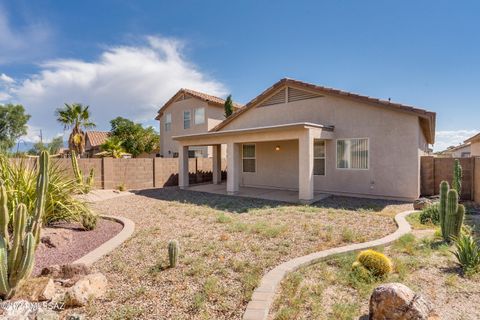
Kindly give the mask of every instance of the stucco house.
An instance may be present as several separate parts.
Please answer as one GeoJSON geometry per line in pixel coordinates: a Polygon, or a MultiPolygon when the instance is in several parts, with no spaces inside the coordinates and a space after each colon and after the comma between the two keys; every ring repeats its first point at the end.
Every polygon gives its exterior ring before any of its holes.
{"type": "Polygon", "coordinates": [[[84,156],[88,157],[89,158],[94,157],[97,153],[101,152],[101,146],[108,138],[110,134],[110,132],[106,131],[86,131],[85,134],[85,149],[84,156]]]}
{"type": "Polygon", "coordinates": [[[470,153],[472,157],[480,157],[480,133],[478,133],[478,134],[466,140],[465,143],[469,143],[470,145],[470,153]]]}
{"type": "Polygon", "coordinates": [[[452,146],[442,151],[437,152],[435,155],[439,157],[460,158],[467,158],[471,156],[471,143],[467,142],[469,143],[464,143],[457,146],[452,146]]]}
{"type": "Polygon", "coordinates": [[[428,152],[428,145],[434,143],[436,114],[422,109],[285,78],[279,81],[252,100],[245,106],[207,132],[177,135],[172,138],[179,143],[179,187],[188,188],[188,147],[211,146],[213,150],[213,183],[220,183],[220,156],[221,145],[227,145],[227,176],[226,191],[233,195],[243,187],[271,188],[298,191],[298,199],[303,202],[311,202],[317,192],[332,194],[366,197],[412,200],[420,195],[420,157],[428,152]]]}
{"type": "MultiPolygon", "coordinates": [[[[178,157],[178,144],[171,138],[174,136],[191,134],[206,133],[224,120],[225,118],[224,106],[225,100],[205,93],[183,88],[181,89],[161,107],[155,119],[159,120],[160,130],[160,155],[167,158],[178,157]]],[[[188,157],[212,157],[212,146],[192,146],[188,152],[188,157]]],[[[234,111],[241,107],[239,104],[234,103],[234,111]]]]}

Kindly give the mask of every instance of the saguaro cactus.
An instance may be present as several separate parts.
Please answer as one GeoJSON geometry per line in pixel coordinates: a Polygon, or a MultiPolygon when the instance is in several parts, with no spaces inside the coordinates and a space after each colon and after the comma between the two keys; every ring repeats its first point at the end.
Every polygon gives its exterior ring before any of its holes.
{"type": "Polygon", "coordinates": [[[177,240],[171,240],[168,245],[169,263],[171,268],[172,268],[176,267],[178,260],[179,249],[179,245],[177,240]]]}
{"type": "Polygon", "coordinates": [[[44,151],[40,154],[37,182],[35,211],[28,220],[26,207],[23,203],[18,205],[13,215],[13,235],[10,237],[8,228],[9,224],[9,214],[7,204],[8,198],[5,186],[0,181],[0,297],[3,299],[9,299],[14,293],[16,288],[21,280],[29,277],[33,267],[34,261],[34,253],[39,242],[42,222],[42,217],[44,213],[45,203],[48,184],[48,175],[49,157],[48,152],[44,151]]]}
{"type": "Polygon", "coordinates": [[[444,226],[446,213],[447,201],[447,195],[449,190],[449,186],[448,182],[444,181],[442,181],[440,185],[440,194],[439,213],[440,225],[442,233],[442,235],[445,239],[444,230],[444,226]]]}
{"type": "Polygon", "coordinates": [[[461,196],[462,188],[462,181],[463,175],[462,168],[458,159],[455,160],[453,175],[452,188],[452,189],[456,190],[458,194],[459,198],[461,196]]]}
{"type": "Polygon", "coordinates": [[[458,204],[458,194],[456,190],[452,189],[448,191],[447,203],[447,207],[444,226],[444,233],[443,231],[445,241],[450,241],[454,238],[459,238],[460,234],[465,212],[465,207],[458,204]]]}

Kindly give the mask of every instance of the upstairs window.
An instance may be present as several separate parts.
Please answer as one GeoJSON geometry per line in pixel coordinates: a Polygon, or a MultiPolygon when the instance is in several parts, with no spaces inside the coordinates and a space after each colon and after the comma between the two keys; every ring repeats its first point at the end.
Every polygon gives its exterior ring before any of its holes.
{"type": "Polygon", "coordinates": [[[194,111],[194,120],[196,125],[203,124],[205,123],[205,108],[201,107],[203,108],[196,108],[194,111]]]}
{"type": "Polygon", "coordinates": [[[184,111],[184,129],[186,129],[190,128],[191,124],[191,112],[189,111],[184,111]]]}
{"type": "Polygon", "coordinates": [[[369,139],[342,139],[337,141],[337,169],[356,169],[365,170],[369,168],[369,139]]]}
{"type": "Polygon", "coordinates": [[[167,113],[165,116],[165,131],[169,131],[171,130],[172,120],[171,113],[167,113]]]}
{"type": "Polygon", "coordinates": [[[256,172],[256,145],[254,144],[245,144],[243,145],[242,146],[242,164],[243,172],[256,172]]]}
{"type": "Polygon", "coordinates": [[[325,175],[325,165],[326,155],[325,140],[319,140],[315,139],[314,142],[314,175],[325,175]]]}

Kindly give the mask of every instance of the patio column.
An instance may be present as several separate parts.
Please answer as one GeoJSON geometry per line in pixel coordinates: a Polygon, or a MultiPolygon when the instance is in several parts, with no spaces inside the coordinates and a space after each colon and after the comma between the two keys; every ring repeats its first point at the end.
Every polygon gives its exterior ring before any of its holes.
{"type": "Polygon", "coordinates": [[[313,170],[313,150],[314,140],[312,135],[311,130],[307,129],[299,138],[299,200],[304,202],[308,202],[314,199],[314,195],[313,170]]]}
{"type": "Polygon", "coordinates": [[[220,184],[221,182],[221,145],[213,145],[212,150],[213,148],[213,163],[212,167],[213,179],[213,184],[220,184]]]}
{"type": "Polygon", "coordinates": [[[240,167],[240,144],[236,143],[228,143],[227,146],[227,193],[233,194],[239,191],[240,167]]]}
{"type": "Polygon", "coordinates": [[[188,153],[188,146],[181,146],[183,145],[179,146],[179,155],[178,159],[179,163],[179,175],[178,180],[179,186],[182,190],[183,189],[189,186],[189,169],[188,162],[189,164],[188,153]]]}

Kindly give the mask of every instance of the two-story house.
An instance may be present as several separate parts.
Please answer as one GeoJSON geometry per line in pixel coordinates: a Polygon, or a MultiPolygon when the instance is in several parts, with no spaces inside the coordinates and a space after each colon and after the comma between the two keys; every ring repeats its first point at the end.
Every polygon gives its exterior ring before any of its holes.
{"type": "MultiPolygon", "coordinates": [[[[171,137],[182,135],[206,133],[224,120],[225,116],[224,106],[225,100],[218,97],[188,89],[181,89],[161,107],[155,120],[159,120],[160,128],[160,155],[163,157],[178,157],[178,142],[174,141],[171,137]]],[[[213,150],[211,146],[194,146],[189,149],[189,157],[212,157],[213,150]]],[[[240,105],[234,103],[234,110],[240,108],[240,105]]],[[[221,155],[225,156],[224,147],[221,155]]]]}

